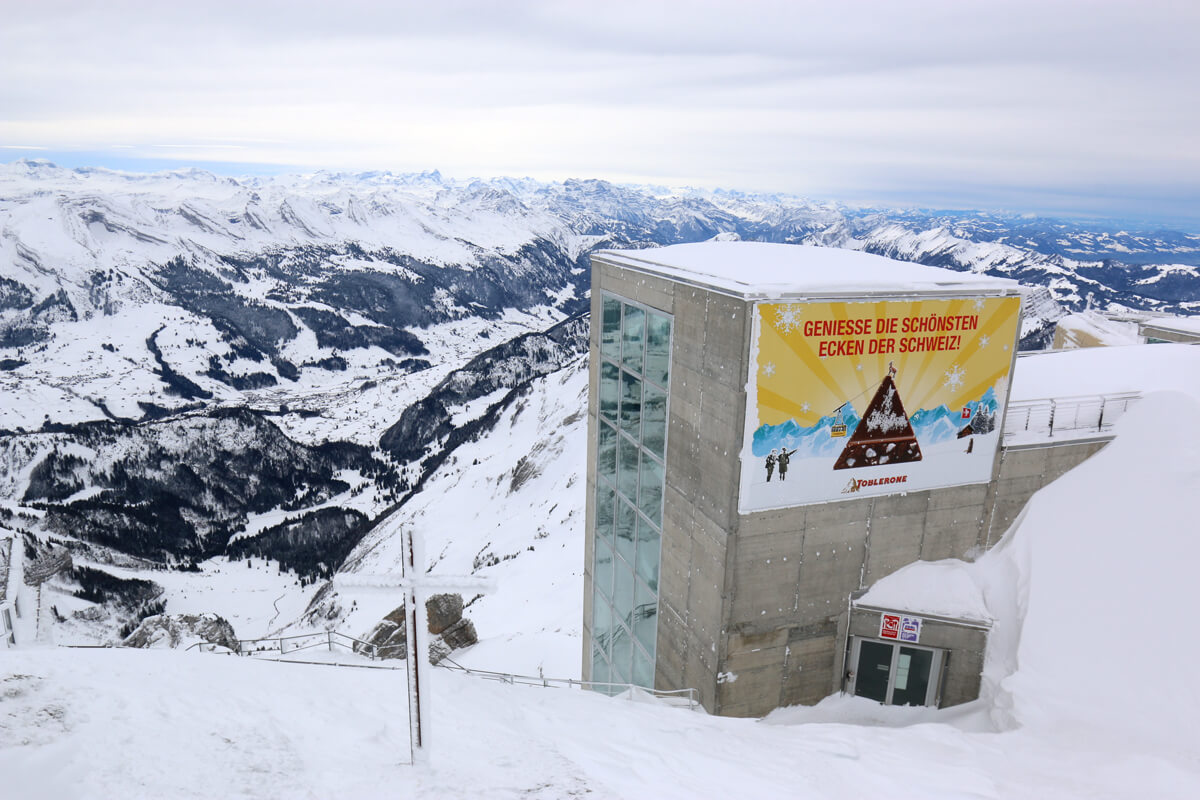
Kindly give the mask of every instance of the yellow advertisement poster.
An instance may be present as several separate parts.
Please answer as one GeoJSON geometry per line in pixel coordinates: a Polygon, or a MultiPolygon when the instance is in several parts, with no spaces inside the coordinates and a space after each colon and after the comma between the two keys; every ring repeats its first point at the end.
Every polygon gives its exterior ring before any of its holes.
{"type": "Polygon", "coordinates": [[[990,481],[1019,325],[1019,297],[971,297],[967,298],[861,302],[760,303],[756,305],[748,387],[746,439],[742,455],[741,510],[745,512],[859,497],[990,481]]]}

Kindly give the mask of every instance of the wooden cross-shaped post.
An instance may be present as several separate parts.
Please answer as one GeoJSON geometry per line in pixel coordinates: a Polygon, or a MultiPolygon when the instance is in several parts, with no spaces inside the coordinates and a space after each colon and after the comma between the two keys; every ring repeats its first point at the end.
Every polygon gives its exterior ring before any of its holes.
{"type": "Polygon", "coordinates": [[[336,579],[337,584],[347,587],[391,590],[403,588],[405,608],[411,759],[414,764],[428,760],[429,748],[430,691],[422,692],[421,676],[427,662],[429,649],[427,613],[425,603],[432,591],[491,591],[495,584],[488,579],[472,576],[435,576],[426,574],[423,542],[420,536],[398,525],[403,555],[400,574],[348,574],[336,579]]]}

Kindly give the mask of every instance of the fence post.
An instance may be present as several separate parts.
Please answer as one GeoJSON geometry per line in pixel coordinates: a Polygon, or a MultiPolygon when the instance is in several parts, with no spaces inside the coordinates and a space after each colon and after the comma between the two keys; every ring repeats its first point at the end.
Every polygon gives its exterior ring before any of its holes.
{"type": "Polygon", "coordinates": [[[1052,398],[1050,401],[1050,407],[1048,427],[1048,435],[1052,437],[1054,433],[1054,426],[1056,407],[1056,402],[1052,398]]]}
{"type": "Polygon", "coordinates": [[[334,648],[333,647],[333,636],[332,631],[327,631],[328,650],[332,653],[334,648]]]}
{"type": "Polygon", "coordinates": [[[1105,410],[1107,397],[1102,396],[1097,430],[1100,433],[1103,429],[1104,416],[1105,410]]]}

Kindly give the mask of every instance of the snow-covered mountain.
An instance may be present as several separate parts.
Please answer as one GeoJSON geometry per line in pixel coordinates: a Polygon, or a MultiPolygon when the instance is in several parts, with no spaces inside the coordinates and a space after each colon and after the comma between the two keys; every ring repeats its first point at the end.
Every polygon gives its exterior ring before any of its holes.
{"type": "MultiPolygon", "coordinates": [[[[850,209],[791,197],[623,186],[590,179],[545,183],[527,179],[449,180],[439,174],[331,173],[234,180],[198,170],[134,174],[20,161],[0,166],[0,521],[0,525],[27,532],[32,553],[46,555],[53,541],[72,549],[79,564],[129,578],[168,566],[228,569],[229,559],[264,559],[295,575],[306,605],[311,588],[364,546],[381,514],[421,507],[418,497],[504,422],[536,383],[577,372],[585,344],[589,253],[601,247],[645,247],[722,236],[860,249],[913,261],[1018,278],[1029,287],[1023,341],[1036,347],[1067,308],[1118,306],[1185,313],[1200,306],[1200,280],[1189,266],[1078,260],[1128,250],[1142,260],[1187,261],[1200,254],[1200,237],[1107,231],[1063,223],[982,215],[850,209]]],[[[125,605],[113,622],[145,611],[146,587],[114,581],[108,594],[125,605]]],[[[518,448],[544,454],[555,432],[537,427],[518,448]]],[[[577,419],[583,401],[568,391],[569,406],[546,412],[546,419],[577,419]]],[[[545,504],[515,487],[521,503],[536,509],[545,504]]],[[[76,579],[60,578],[62,592],[85,591],[76,579]]],[[[338,621],[335,607],[318,600],[314,608],[338,621]]]]}

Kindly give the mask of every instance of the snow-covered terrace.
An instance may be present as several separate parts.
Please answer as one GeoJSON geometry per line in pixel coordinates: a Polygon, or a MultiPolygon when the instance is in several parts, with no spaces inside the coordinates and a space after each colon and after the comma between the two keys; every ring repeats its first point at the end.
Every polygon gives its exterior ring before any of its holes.
{"type": "Polygon", "coordinates": [[[1160,391],[1176,391],[1200,396],[1200,348],[1180,343],[1087,348],[1049,353],[1030,353],[1017,359],[1010,400],[1004,423],[1004,443],[1008,446],[1094,437],[1108,434],[1113,425],[1128,408],[1145,394],[1160,391]]]}

